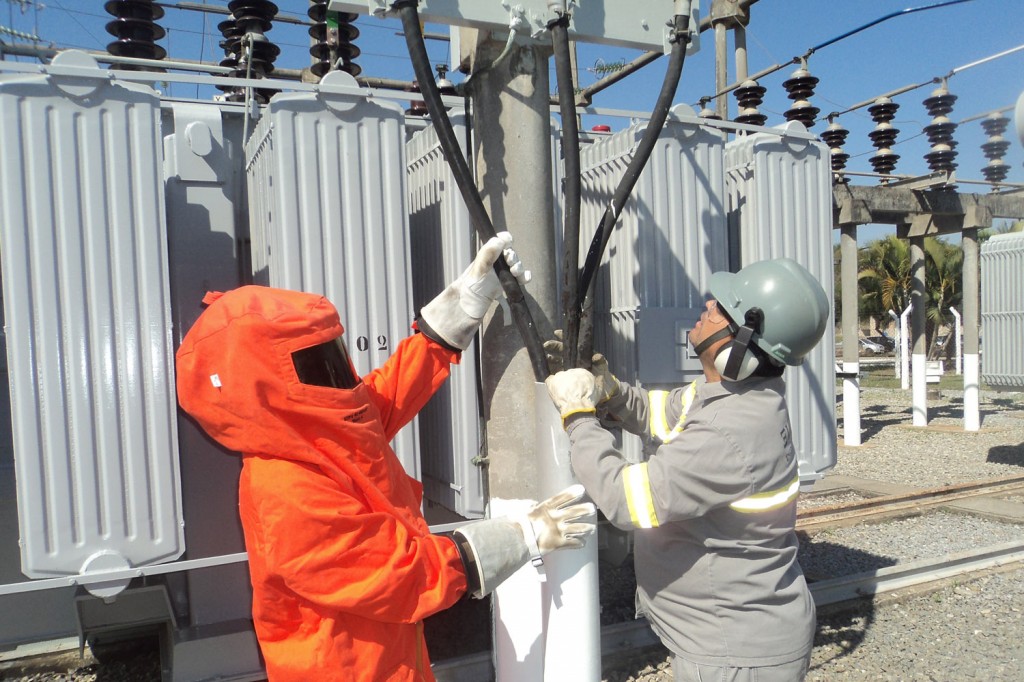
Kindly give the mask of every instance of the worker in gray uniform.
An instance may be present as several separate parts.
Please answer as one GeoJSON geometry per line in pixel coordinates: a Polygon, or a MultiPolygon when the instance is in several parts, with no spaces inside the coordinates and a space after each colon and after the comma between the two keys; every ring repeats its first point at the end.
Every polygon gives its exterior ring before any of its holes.
{"type": "Polygon", "coordinates": [[[616,380],[599,355],[591,369],[571,369],[553,374],[546,382],[570,439],[572,470],[610,522],[621,529],[633,529],[638,615],[646,616],[663,643],[673,654],[675,680],[789,682],[805,678],[815,631],[815,607],[797,560],[796,511],[799,477],[782,375],[786,365],[800,365],[825,332],[830,308],[826,293],[808,271],[789,258],[753,263],[736,273],[714,272],[708,283],[712,298],[687,337],[703,368],[703,377],[688,386],[670,391],[644,391],[616,380]],[[655,441],[656,448],[647,460],[636,464],[625,460],[599,419],[617,420],[625,430],[655,441]]]}

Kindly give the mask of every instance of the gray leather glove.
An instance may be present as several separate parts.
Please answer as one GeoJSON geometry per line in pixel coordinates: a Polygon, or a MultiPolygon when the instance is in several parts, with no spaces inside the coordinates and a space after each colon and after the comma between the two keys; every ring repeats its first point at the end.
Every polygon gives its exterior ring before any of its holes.
{"type": "Polygon", "coordinates": [[[545,381],[550,397],[561,415],[563,421],[574,414],[589,413],[595,413],[599,395],[595,377],[590,371],[580,368],[569,369],[547,377],[545,381]]]}
{"type": "MultiPolygon", "coordinates": [[[[598,391],[598,406],[619,393],[618,379],[610,371],[607,359],[600,353],[594,353],[592,357],[590,371],[594,375],[598,391]]],[[[543,345],[546,355],[549,372],[554,374],[564,370],[564,336],[562,330],[554,330],[555,338],[544,343],[543,345]]]]}
{"type": "Polygon", "coordinates": [[[421,332],[453,348],[464,350],[469,346],[491,304],[502,292],[501,285],[493,269],[495,262],[503,255],[512,273],[523,285],[531,279],[531,273],[525,269],[515,252],[510,247],[513,238],[509,232],[501,232],[483,245],[469,267],[439,295],[421,309],[419,317],[421,332]]]}
{"type": "Polygon", "coordinates": [[[533,507],[526,515],[527,525],[523,525],[528,544],[535,544],[541,557],[560,548],[582,548],[585,543],[582,538],[594,531],[595,525],[593,521],[585,522],[579,521],[584,517],[596,514],[595,504],[581,502],[586,493],[582,484],[575,484],[533,507]],[[530,543],[528,534],[532,531],[535,539],[535,543],[530,543]]]}
{"type": "Polygon", "coordinates": [[[454,532],[453,537],[459,549],[466,571],[470,594],[477,598],[484,597],[529,561],[538,566],[543,563],[542,557],[560,548],[579,548],[585,545],[585,537],[596,531],[596,508],[593,503],[581,502],[585,493],[583,486],[576,484],[531,508],[524,517],[505,517],[482,520],[465,525],[454,532]]]}

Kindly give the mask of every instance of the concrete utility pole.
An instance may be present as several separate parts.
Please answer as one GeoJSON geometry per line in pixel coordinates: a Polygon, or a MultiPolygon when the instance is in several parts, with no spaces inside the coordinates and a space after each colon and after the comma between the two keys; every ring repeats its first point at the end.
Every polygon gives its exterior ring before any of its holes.
{"type": "Polygon", "coordinates": [[[963,229],[961,245],[963,252],[962,276],[963,340],[964,430],[977,432],[980,428],[980,349],[979,340],[980,318],[980,266],[978,236],[978,227],[963,229]]]}
{"type": "MultiPolygon", "coordinates": [[[[552,46],[528,40],[512,43],[489,40],[490,33],[473,35],[472,45],[470,87],[478,189],[496,230],[508,230],[515,236],[514,247],[534,276],[525,291],[534,322],[541,338],[552,338],[558,322],[557,269],[553,199],[549,64],[552,46]]],[[[494,592],[494,655],[496,682],[512,682],[520,680],[597,682],[600,678],[600,630],[598,600],[597,539],[595,535],[583,549],[549,554],[539,570],[527,565],[494,592]]],[[[486,423],[490,512],[494,516],[524,512],[535,501],[549,497],[573,483],[567,455],[569,443],[544,385],[538,382],[527,352],[506,311],[500,308],[483,324],[481,365],[486,423]]],[[[466,39],[476,31],[462,31],[466,39]]]]}
{"type": "Polygon", "coordinates": [[[927,296],[925,267],[924,236],[915,236],[910,238],[911,307],[911,330],[912,340],[911,363],[912,419],[913,426],[926,426],[928,422],[926,375],[926,362],[927,354],[925,328],[926,318],[926,310],[925,305],[927,296]]]}
{"type": "Polygon", "coordinates": [[[857,224],[842,224],[841,229],[840,251],[841,255],[841,289],[843,342],[842,355],[844,444],[848,446],[861,446],[859,366],[859,350],[858,345],[859,333],[857,224]]]}
{"type": "MultiPolygon", "coordinates": [[[[464,29],[463,36],[480,37],[471,43],[471,92],[475,163],[481,196],[497,231],[509,230],[514,236],[514,248],[534,277],[525,289],[530,309],[542,338],[552,338],[558,307],[552,193],[549,59],[551,46],[537,43],[517,44],[496,63],[506,44],[489,39],[490,34],[464,29]]],[[[535,431],[534,375],[526,350],[506,310],[499,307],[483,327],[482,364],[484,402],[486,411],[490,496],[508,499],[541,499],[536,464],[529,449],[523,447],[535,431]]]]}

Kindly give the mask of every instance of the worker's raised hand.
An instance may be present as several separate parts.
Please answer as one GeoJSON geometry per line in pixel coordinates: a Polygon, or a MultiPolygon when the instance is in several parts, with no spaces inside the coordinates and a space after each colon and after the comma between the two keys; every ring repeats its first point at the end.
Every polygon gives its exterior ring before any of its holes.
{"type": "Polygon", "coordinates": [[[493,268],[499,257],[503,257],[513,275],[524,285],[531,279],[531,273],[524,268],[515,251],[511,249],[512,237],[509,232],[501,232],[483,245],[469,267],[451,284],[420,311],[419,326],[421,332],[450,347],[463,350],[468,347],[490,305],[503,291],[493,268]]]}
{"type": "MultiPolygon", "coordinates": [[[[618,380],[610,371],[607,359],[600,353],[594,353],[592,357],[590,371],[594,375],[598,393],[597,404],[601,404],[617,394],[619,390],[618,380]]],[[[543,343],[543,347],[545,351],[548,368],[551,374],[556,374],[564,369],[564,336],[562,330],[554,330],[554,338],[543,343]]]]}
{"type": "Polygon", "coordinates": [[[500,232],[484,244],[478,252],[473,262],[456,283],[461,282],[463,289],[460,293],[460,304],[468,315],[477,319],[482,318],[492,302],[498,298],[502,291],[501,285],[493,269],[499,257],[503,255],[512,274],[524,285],[533,277],[524,267],[515,251],[511,248],[512,236],[509,232],[500,232]]]}
{"type": "Polygon", "coordinates": [[[590,371],[580,368],[576,368],[562,371],[548,377],[545,381],[550,397],[558,410],[563,420],[574,414],[587,413],[595,413],[599,395],[595,377],[590,371]]]}
{"type": "Polygon", "coordinates": [[[524,533],[531,548],[535,545],[541,557],[560,548],[579,548],[584,546],[586,537],[596,530],[596,506],[589,502],[581,502],[586,493],[582,485],[576,484],[534,506],[527,514],[528,524],[524,524],[524,533]],[[530,541],[529,533],[533,533],[534,541],[530,541]]]}

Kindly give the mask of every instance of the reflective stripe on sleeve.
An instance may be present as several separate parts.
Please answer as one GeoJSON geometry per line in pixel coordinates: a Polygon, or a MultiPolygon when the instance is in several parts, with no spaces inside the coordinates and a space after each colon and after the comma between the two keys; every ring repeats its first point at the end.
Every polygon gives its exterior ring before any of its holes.
{"type": "Polygon", "coordinates": [[[669,391],[657,390],[648,392],[649,402],[650,418],[649,416],[651,434],[664,442],[670,431],[665,415],[666,405],[669,391]]]}
{"type": "Polygon", "coordinates": [[[666,411],[670,391],[657,390],[649,392],[650,426],[650,432],[664,443],[669,443],[683,431],[685,419],[696,395],[697,382],[693,381],[687,388],[682,397],[681,413],[674,427],[670,429],[666,417],[666,411]]]}
{"type": "Polygon", "coordinates": [[[799,490],[799,474],[788,485],[783,488],[755,494],[731,503],[730,507],[738,512],[753,513],[781,508],[795,499],[799,490]]]}
{"type": "Polygon", "coordinates": [[[659,526],[659,522],[654,507],[653,497],[651,491],[647,463],[629,465],[623,469],[623,482],[626,500],[632,523],[636,528],[651,528],[659,526]]]}

